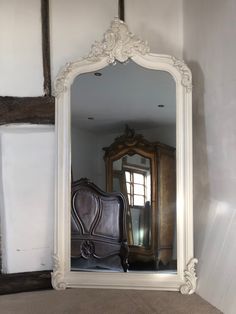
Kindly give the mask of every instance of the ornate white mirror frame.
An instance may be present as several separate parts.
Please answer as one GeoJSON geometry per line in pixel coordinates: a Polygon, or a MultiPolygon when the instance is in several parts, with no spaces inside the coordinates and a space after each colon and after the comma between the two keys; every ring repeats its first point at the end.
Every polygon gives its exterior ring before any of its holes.
{"type": "Polygon", "coordinates": [[[150,53],[148,45],[129,32],[127,25],[117,18],[112,21],[110,29],[105,33],[102,41],[94,43],[88,57],[72,63],[68,63],[56,78],[55,85],[56,109],[56,128],[57,144],[56,179],[55,214],[54,267],[52,275],[52,284],[54,288],[59,290],[69,287],[87,287],[167,290],[179,290],[184,294],[193,294],[196,288],[196,282],[195,265],[197,261],[193,256],[193,221],[192,198],[192,81],[191,72],[184,62],[170,56],[150,53]],[[71,140],[70,127],[71,123],[70,110],[70,100],[71,86],[75,78],[80,74],[99,70],[116,61],[123,62],[132,59],[137,64],[145,68],[157,70],[166,71],[171,74],[176,83],[176,124],[177,144],[176,148],[177,172],[177,273],[145,272],[132,272],[124,273],[71,271],[70,260],[71,222],[71,140]]]}

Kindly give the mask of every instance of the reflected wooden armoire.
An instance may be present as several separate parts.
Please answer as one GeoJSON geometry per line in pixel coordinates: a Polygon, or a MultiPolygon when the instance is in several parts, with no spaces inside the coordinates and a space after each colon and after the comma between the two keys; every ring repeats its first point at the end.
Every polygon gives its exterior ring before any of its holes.
{"type": "Polygon", "coordinates": [[[106,169],[106,184],[107,192],[122,192],[126,198],[129,205],[127,212],[127,230],[129,250],[129,264],[139,263],[154,263],[157,270],[161,262],[164,265],[168,265],[174,258],[173,253],[176,223],[176,167],[175,148],[169,146],[158,142],[149,142],[141,134],[137,134],[127,126],[125,134],[120,136],[108,147],[104,148],[105,153],[104,157],[106,169]]]}

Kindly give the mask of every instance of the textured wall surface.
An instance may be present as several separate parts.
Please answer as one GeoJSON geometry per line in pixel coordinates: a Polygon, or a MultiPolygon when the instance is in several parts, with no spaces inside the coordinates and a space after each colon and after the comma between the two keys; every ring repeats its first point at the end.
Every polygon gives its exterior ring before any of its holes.
{"type": "Polygon", "coordinates": [[[193,115],[194,131],[194,212],[195,234],[195,255],[199,259],[198,272],[198,294],[227,314],[236,314],[236,266],[236,195],[235,191],[236,181],[236,125],[235,121],[236,109],[236,91],[235,87],[236,77],[235,65],[236,43],[234,39],[236,35],[236,2],[232,0],[221,1],[201,0],[184,0],[184,57],[192,70],[194,87],[193,115]]]}
{"type": "Polygon", "coordinates": [[[182,58],[183,38],[183,18],[182,14],[183,12],[182,8],[183,0],[133,0],[125,1],[126,15],[126,20],[130,28],[130,30],[139,36],[143,39],[148,41],[152,52],[173,55],[179,58],[182,58]]]}
{"type": "Polygon", "coordinates": [[[1,192],[1,225],[3,233],[2,240],[3,257],[2,258],[4,273],[9,273],[46,270],[52,269],[53,237],[53,214],[54,210],[53,206],[54,200],[53,186],[54,182],[54,128],[49,126],[11,126],[5,127],[1,126],[0,131],[1,159],[0,172],[2,173],[0,194],[1,192]]]}
{"type": "Polygon", "coordinates": [[[0,2],[0,83],[0,96],[35,96],[42,95],[43,91],[43,80],[41,34],[41,21],[40,0],[10,0],[12,1],[2,0],[0,2]]]}

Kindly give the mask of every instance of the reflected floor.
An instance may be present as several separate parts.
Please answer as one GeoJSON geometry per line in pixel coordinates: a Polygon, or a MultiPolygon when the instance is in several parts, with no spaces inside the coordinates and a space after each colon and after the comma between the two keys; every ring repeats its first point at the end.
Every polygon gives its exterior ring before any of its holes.
{"type": "Polygon", "coordinates": [[[157,271],[168,270],[172,270],[176,271],[177,269],[177,262],[178,261],[174,260],[165,265],[161,262],[157,266],[155,262],[148,262],[144,263],[138,262],[129,265],[129,269],[130,271],[134,270],[145,271],[157,271]]]}
{"type": "MultiPolygon", "coordinates": [[[[177,271],[177,262],[178,261],[174,260],[172,261],[166,265],[165,265],[160,262],[157,269],[156,264],[152,262],[140,263],[134,263],[129,265],[128,272],[134,272],[138,271],[147,272],[161,272],[176,273],[177,271]]],[[[109,268],[102,265],[101,266],[95,265],[97,266],[91,265],[88,267],[82,267],[72,261],[71,266],[71,270],[74,271],[83,271],[88,272],[86,271],[97,272],[124,272],[121,266],[119,267],[118,265],[114,266],[110,266],[109,268]]]]}
{"type": "Polygon", "coordinates": [[[165,265],[161,262],[157,266],[155,262],[147,262],[145,263],[137,262],[129,265],[129,270],[132,271],[158,271],[171,270],[176,271],[177,269],[177,262],[178,261],[174,260],[165,265]]]}

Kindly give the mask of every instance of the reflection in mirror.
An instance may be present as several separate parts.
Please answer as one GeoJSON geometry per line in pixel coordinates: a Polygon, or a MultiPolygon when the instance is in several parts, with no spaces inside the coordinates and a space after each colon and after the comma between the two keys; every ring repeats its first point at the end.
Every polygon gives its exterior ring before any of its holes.
{"type": "Polygon", "coordinates": [[[128,242],[130,245],[150,247],[151,241],[150,237],[151,227],[151,209],[150,205],[151,201],[151,175],[150,160],[138,154],[131,156],[127,155],[113,162],[112,170],[113,174],[113,193],[118,191],[123,193],[127,199],[128,206],[127,221],[129,218],[129,225],[127,222],[128,236],[128,242]]]}
{"type": "Polygon", "coordinates": [[[71,269],[82,271],[127,271],[160,271],[176,272],[177,266],[176,249],[176,162],[175,157],[176,135],[176,97],[175,82],[170,73],[143,68],[130,60],[127,64],[118,64],[106,67],[96,72],[79,75],[71,86],[71,149],[73,182],[72,183],[72,193],[81,189],[81,178],[87,178],[96,186],[95,190],[86,191],[86,201],[75,202],[76,196],[72,194],[72,214],[71,269]],[[128,126],[124,134],[124,125],[128,126]]]}
{"type": "Polygon", "coordinates": [[[127,201],[127,216],[126,223],[128,239],[129,252],[128,256],[129,270],[153,270],[176,269],[176,261],[174,258],[174,249],[175,245],[174,240],[176,208],[176,169],[175,148],[159,142],[151,142],[145,139],[142,134],[136,134],[135,131],[126,126],[125,134],[118,137],[115,140],[109,147],[104,148],[105,154],[107,190],[115,192],[119,189],[125,197],[127,201]]]}

